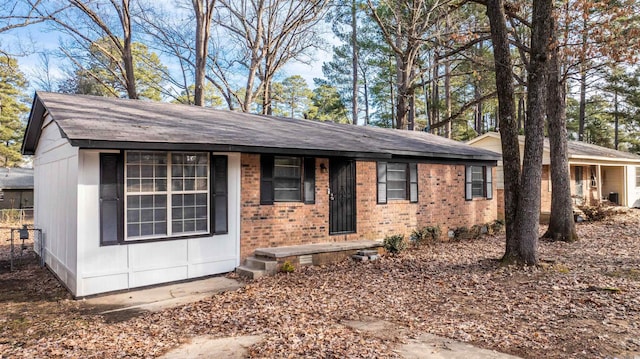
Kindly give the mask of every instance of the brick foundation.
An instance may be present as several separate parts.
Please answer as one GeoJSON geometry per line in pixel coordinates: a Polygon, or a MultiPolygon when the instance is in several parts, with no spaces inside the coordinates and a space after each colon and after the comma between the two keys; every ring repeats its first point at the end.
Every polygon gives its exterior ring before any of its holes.
{"type": "Polygon", "coordinates": [[[418,164],[419,184],[419,203],[409,203],[409,201],[391,201],[387,204],[377,204],[376,161],[357,161],[356,166],[357,222],[357,232],[352,234],[328,235],[329,210],[328,201],[329,174],[320,170],[322,164],[329,169],[329,160],[321,158],[316,160],[316,197],[315,204],[304,204],[300,202],[276,203],[272,205],[260,205],[260,155],[242,154],[241,211],[241,260],[251,255],[256,248],[328,242],[337,242],[366,239],[377,240],[393,234],[403,234],[408,236],[415,227],[440,225],[444,237],[450,228],[490,222],[496,219],[498,201],[494,189],[494,200],[476,199],[465,202],[465,165],[418,164]]]}

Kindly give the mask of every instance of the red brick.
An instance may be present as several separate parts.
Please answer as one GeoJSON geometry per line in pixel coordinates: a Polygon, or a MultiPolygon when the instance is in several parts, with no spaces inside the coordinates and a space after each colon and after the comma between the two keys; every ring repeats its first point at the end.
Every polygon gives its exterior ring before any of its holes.
{"type": "Polygon", "coordinates": [[[445,236],[449,228],[490,222],[496,219],[498,199],[494,188],[494,199],[490,200],[483,199],[465,200],[465,165],[426,164],[422,163],[418,165],[419,182],[419,200],[417,204],[406,201],[391,201],[386,204],[377,204],[376,161],[360,161],[356,162],[357,233],[350,234],[328,235],[329,208],[328,188],[329,174],[320,170],[321,163],[328,169],[330,160],[321,158],[316,160],[316,204],[304,204],[300,202],[276,203],[272,205],[260,205],[260,155],[242,154],[241,241],[241,259],[251,255],[256,248],[328,242],[336,242],[367,239],[383,239],[386,235],[403,234],[407,237],[416,227],[440,225],[445,236]]]}

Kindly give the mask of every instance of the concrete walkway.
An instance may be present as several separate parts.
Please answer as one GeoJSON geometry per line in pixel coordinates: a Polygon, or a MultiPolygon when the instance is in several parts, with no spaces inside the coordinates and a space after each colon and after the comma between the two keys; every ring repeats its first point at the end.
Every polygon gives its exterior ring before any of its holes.
{"type": "Polygon", "coordinates": [[[158,311],[163,309],[177,306],[188,303],[195,302],[209,297],[216,293],[235,290],[242,288],[243,284],[235,280],[224,277],[212,277],[205,279],[186,282],[170,285],[155,287],[147,289],[134,290],[121,293],[101,296],[83,300],[84,305],[92,312],[105,315],[110,314],[114,315],[128,313],[137,313],[143,311],[158,311]]]}
{"type": "MultiPolygon", "coordinates": [[[[108,320],[116,321],[125,320],[145,311],[157,311],[204,299],[221,292],[236,290],[244,286],[240,282],[224,277],[213,277],[205,279],[103,296],[83,300],[86,309],[91,312],[104,315],[108,320]]],[[[342,322],[344,325],[373,336],[385,339],[400,339],[401,345],[395,350],[401,358],[412,359],[464,359],[468,358],[491,359],[519,359],[517,357],[495,351],[478,348],[469,344],[429,334],[423,334],[416,337],[410,336],[408,329],[393,323],[377,319],[371,318],[367,320],[342,322]]],[[[193,337],[189,342],[165,354],[162,358],[167,359],[212,358],[244,358],[248,353],[248,348],[264,339],[263,336],[245,336],[221,338],[215,338],[208,336],[193,337]]]]}

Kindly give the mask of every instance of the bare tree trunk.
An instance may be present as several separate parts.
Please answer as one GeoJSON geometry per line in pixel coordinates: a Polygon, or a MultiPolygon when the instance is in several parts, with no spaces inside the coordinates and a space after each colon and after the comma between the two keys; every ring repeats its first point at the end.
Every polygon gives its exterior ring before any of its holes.
{"type": "Polygon", "coordinates": [[[351,9],[351,21],[352,31],[351,35],[352,51],[352,118],[352,124],[357,125],[358,123],[358,55],[357,32],[357,24],[356,11],[357,9],[355,0],[352,0],[351,9]]]}
{"type": "Polygon", "coordinates": [[[213,10],[215,5],[215,0],[192,0],[196,21],[195,68],[194,104],[198,106],[204,106],[204,87],[208,48],[213,10]]]}
{"type": "Polygon", "coordinates": [[[445,97],[446,115],[449,120],[448,120],[446,128],[446,137],[451,139],[452,135],[452,122],[451,118],[452,112],[451,84],[451,65],[448,59],[445,63],[445,76],[444,83],[445,97]]]}
{"type": "Polygon", "coordinates": [[[434,54],[433,72],[432,79],[431,104],[431,108],[432,116],[431,114],[432,123],[440,123],[439,114],[439,56],[437,52],[434,54]]]}
{"type": "Polygon", "coordinates": [[[487,0],[487,15],[490,21],[490,27],[494,52],[494,56],[499,117],[500,121],[499,126],[501,141],[504,172],[504,197],[506,241],[506,247],[503,261],[510,261],[519,259],[519,239],[516,233],[516,217],[520,185],[520,154],[514,101],[513,70],[508,33],[505,17],[503,0],[487,0]]]}
{"type": "Polygon", "coordinates": [[[537,264],[538,258],[537,252],[541,195],[541,180],[545,117],[547,108],[548,65],[551,28],[549,21],[552,15],[553,0],[533,0],[531,50],[528,77],[528,113],[525,123],[525,145],[518,203],[518,210],[516,216],[516,235],[519,240],[519,247],[516,259],[519,262],[532,265],[537,264]]]}
{"type": "MultiPolygon", "coordinates": [[[[565,84],[560,75],[559,47],[555,46],[550,52],[549,73],[547,121],[548,121],[550,149],[552,194],[551,199],[551,209],[549,227],[543,237],[556,241],[572,242],[578,239],[573,214],[571,195],[569,166],[567,148],[566,110],[565,93],[565,84]]],[[[552,33],[555,34],[556,22],[552,19],[552,33]]],[[[554,34],[552,40],[557,40],[554,34]]]]}
{"type": "Polygon", "coordinates": [[[619,142],[619,111],[618,95],[618,91],[617,87],[614,91],[614,147],[617,151],[618,150],[619,142]]]}
{"type": "MultiPolygon", "coordinates": [[[[586,29],[588,16],[583,16],[582,48],[580,55],[580,91],[579,114],[579,118],[578,141],[584,141],[584,136],[586,117],[586,93],[587,71],[586,56],[588,36],[586,29]]],[[[586,5],[584,11],[588,11],[586,5]]]]}
{"type": "Polygon", "coordinates": [[[363,76],[363,89],[364,93],[365,109],[365,121],[364,125],[366,126],[369,125],[370,121],[370,112],[368,94],[368,82],[366,74],[366,72],[363,76]]]}
{"type": "Polygon", "coordinates": [[[522,126],[525,120],[525,102],[524,95],[520,93],[518,100],[518,123],[517,127],[519,131],[521,130],[523,126],[522,126]]]}
{"type": "Polygon", "coordinates": [[[121,14],[120,15],[123,31],[123,50],[122,54],[123,60],[123,64],[125,69],[126,85],[127,94],[130,99],[138,99],[138,95],[136,89],[136,82],[134,70],[132,50],[131,21],[129,6],[129,0],[122,0],[122,7],[120,10],[121,14]]]}
{"type": "Polygon", "coordinates": [[[584,137],[586,117],[586,71],[583,69],[581,69],[580,80],[580,86],[579,115],[578,141],[584,141],[584,137]]]}

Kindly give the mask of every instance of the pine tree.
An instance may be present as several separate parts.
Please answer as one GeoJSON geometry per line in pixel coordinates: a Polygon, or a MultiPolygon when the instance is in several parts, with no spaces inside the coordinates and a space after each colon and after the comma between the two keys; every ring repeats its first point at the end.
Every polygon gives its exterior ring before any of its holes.
{"type": "Polygon", "coordinates": [[[20,151],[24,127],[22,117],[28,112],[27,99],[24,92],[27,86],[27,82],[24,75],[20,70],[18,66],[17,60],[11,57],[5,55],[0,57],[0,140],[2,145],[0,147],[0,165],[7,167],[15,167],[21,164],[22,158],[20,151]]]}

